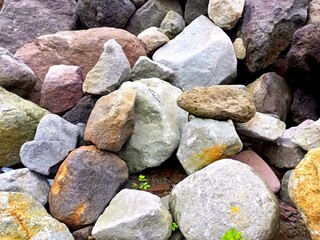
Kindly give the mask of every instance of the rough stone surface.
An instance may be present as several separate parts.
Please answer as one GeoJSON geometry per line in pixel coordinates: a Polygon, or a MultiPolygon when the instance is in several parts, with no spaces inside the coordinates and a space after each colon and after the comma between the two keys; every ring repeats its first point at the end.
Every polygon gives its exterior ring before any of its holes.
{"type": "Polygon", "coordinates": [[[115,239],[130,239],[134,240],[143,239],[157,240],[158,239],[165,240],[169,239],[171,233],[172,217],[168,209],[161,203],[161,199],[157,196],[144,191],[125,189],[116,195],[102,214],[97,221],[92,231],[92,235],[96,240],[115,239]]]}
{"type": "Polygon", "coordinates": [[[127,23],[126,30],[136,35],[140,34],[144,30],[150,27],[160,27],[161,22],[165,17],[168,11],[172,10],[182,15],[182,10],[178,0],[148,0],[146,4],[145,4],[135,12],[127,23]]]}
{"type": "Polygon", "coordinates": [[[4,191],[7,192],[19,192],[28,193],[34,197],[38,201],[43,205],[47,203],[50,187],[49,183],[46,178],[38,174],[33,172],[26,168],[21,168],[23,169],[19,169],[0,174],[0,192],[4,191]]]}
{"type": "Polygon", "coordinates": [[[28,91],[33,88],[33,87],[36,82],[36,78],[33,72],[30,67],[29,67],[21,61],[19,60],[6,49],[0,47],[0,86],[5,88],[9,91],[13,92],[21,96],[25,96],[28,91]]]}
{"type": "Polygon", "coordinates": [[[268,141],[273,141],[279,138],[283,133],[285,131],[286,125],[285,123],[271,116],[262,113],[256,112],[256,114],[252,119],[245,123],[237,123],[236,125],[236,129],[239,135],[243,135],[248,137],[250,138],[268,141]]]}
{"type": "Polygon", "coordinates": [[[319,23],[320,21],[320,1],[318,0],[311,0],[309,4],[308,12],[308,16],[307,23],[319,23]]]}
{"type": "Polygon", "coordinates": [[[208,8],[209,0],[187,0],[185,8],[184,17],[185,21],[187,25],[197,18],[202,15],[207,16],[208,14],[208,8]]]}
{"type": "Polygon", "coordinates": [[[169,42],[169,38],[158,28],[156,27],[150,27],[141,32],[137,37],[142,42],[145,47],[148,56],[149,55],[150,55],[157,49],[168,42],[169,42]]]}
{"type": "Polygon", "coordinates": [[[185,22],[182,16],[178,13],[173,11],[169,11],[166,15],[162,22],[161,21],[160,27],[161,31],[170,39],[172,39],[180,33],[185,27],[185,22]]]}
{"type": "Polygon", "coordinates": [[[292,173],[292,170],[289,170],[283,175],[281,183],[281,188],[279,194],[279,196],[281,200],[282,201],[289,205],[294,206],[294,204],[290,198],[288,191],[288,185],[291,173],[292,173]]]}
{"type": "Polygon", "coordinates": [[[82,123],[86,124],[90,115],[91,112],[94,107],[96,100],[96,98],[91,95],[87,95],[89,96],[84,96],[77,104],[76,106],[69,111],[65,113],[62,117],[71,123],[75,124],[82,123]]]}
{"type": "Polygon", "coordinates": [[[218,121],[210,119],[206,119],[194,118],[183,126],[179,147],[177,153],[177,157],[184,169],[189,175],[203,168],[219,159],[231,157],[241,151],[243,146],[241,141],[234,128],[232,121],[218,121]]]}
{"type": "Polygon", "coordinates": [[[144,56],[140,56],[133,68],[131,72],[131,80],[133,81],[142,79],[147,78],[158,78],[169,82],[173,80],[175,78],[175,74],[173,70],[170,68],[164,65],[151,60],[150,58],[144,56]]]}
{"type": "Polygon", "coordinates": [[[58,239],[73,240],[72,236],[65,224],[61,223],[49,215],[43,206],[30,195],[25,193],[11,192],[0,192],[0,239],[25,239],[36,240],[41,239],[54,240],[58,239]]]}
{"type": "Polygon", "coordinates": [[[233,44],[233,45],[237,59],[241,60],[245,59],[246,55],[246,49],[244,45],[243,40],[240,38],[236,38],[233,44]]]}
{"type": "Polygon", "coordinates": [[[89,227],[85,227],[80,229],[73,232],[72,233],[73,236],[75,240],[86,240],[90,239],[91,234],[93,227],[94,226],[87,226],[89,227]]]}
{"type": "Polygon", "coordinates": [[[307,16],[308,0],[303,0],[299,1],[293,0],[285,0],[280,2],[277,0],[263,1],[265,0],[246,0],[245,5],[242,22],[237,36],[242,38],[247,52],[247,56],[244,61],[247,69],[250,73],[254,73],[265,68],[276,61],[280,53],[288,47],[291,42],[294,32],[299,28],[303,26],[307,16]]]}
{"type": "Polygon", "coordinates": [[[311,235],[312,239],[320,239],[320,224],[319,219],[320,209],[316,207],[320,205],[319,188],[319,168],[320,152],[320,148],[316,148],[309,151],[304,158],[291,173],[288,185],[289,196],[294,203],[301,214],[311,235]]]}
{"type": "Polygon", "coordinates": [[[31,41],[36,37],[41,35],[54,33],[58,31],[62,31],[74,29],[76,26],[77,18],[77,8],[75,0],[59,0],[55,1],[45,0],[25,0],[21,1],[11,0],[5,0],[0,13],[0,46],[8,49],[14,53],[18,48],[31,41]]]}
{"type": "Polygon", "coordinates": [[[239,153],[232,158],[248,165],[253,168],[254,171],[261,177],[274,193],[277,193],[280,189],[280,182],[279,180],[273,171],[263,159],[257,154],[254,151],[250,150],[246,150],[239,153]]]}
{"type": "Polygon", "coordinates": [[[95,66],[89,71],[87,75],[83,84],[83,91],[88,94],[105,95],[115,90],[125,81],[129,81],[131,71],[130,64],[121,46],[113,38],[104,44],[104,50],[95,66]]]}
{"type": "Polygon", "coordinates": [[[242,231],[242,236],[246,239],[255,239],[264,240],[271,239],[276,234],[279,223],[279,209],[277,199],[261,178],[247,165],[230,159],[222,159],[191,175],[176,185],[171,192],[170,201],[170,210],[181,231],[186,239],[200,239],[205,240],[220,239],[223,234],[229,229],[233,227],[242,231]]]}
{"type": "Polygon", "coordinates": [[[73,228],[78,228],[95,222],[113,197],[128,178],[128,170],[125,163],[114,154],[98,150],[95,146],[83,146],[71,152],[67,158],[62,164],[53,182],[49,196],[49,200],[50,212],[55,218],[73,228]]]}
{"type": "Polygon", "coordinates": [[[319,47],[320,31],[320,24],[309,24],[299,29],[294,33],[290,50],[287,55],[288,71],[288,77],[298,85],[311,87],[312,90],[319,85],[319,81],[318,77],[320,73],[319,67],[317,67],[320,62],[320,51],[319,47]]]}
{"type": "Polygon", "coordinates": [[[235,26],[239,19],[242,15],[245,3],[245,0],[222,0],[224,1],[218,0],[209,0],[208,9],[208,13],[209,17],[215,24],[223,29],[229,30],[233,28],[235,26]]]}
{"type": "Polygon", "coordinates": [[[320,146],[320,119],[316,121],[303,129],[295,134],[293,136],[291,141],[299,146],[303,149],[307,151],[311,149],[316,148],[320,146]]]}
{"type": "Polygon", "coordinates": [[[38,78],[38,80],[29,97],[33,102],[38,102],[40,98],[40,93],[43,80],[50,66],[62,64],[67,65],[75,65],[81,67],[84,79],[97,62],[103,50],[103,46],[109,39],[115,39],[122,47],[132,67],[140,55],[145,57],[146,53],[143,47],[137,38],[133,35],[124,30],[104,27],[102,28],[96,28],[85,30],[59,32],[55,34],[47,35],[36,38],[33,43],[27,44],[25,45],[17,51],[16,56],[30,66],[38,78]]]}
{"type": "Polygon", "coordinates": [[[120,150],[123,145],[128,139],[133,132],[134,124],[134,110],[136,95],[135,89],[122,89],[121,90],[117,90],[107,95],[100,98],[97,102],[89,118],[84,135],[84,140],[92,143],[99,149],[113,151],[115,152],[120,150]]]}
{"type": "Polygon", "coordinates": [[[20,155],[19,157],[20,147],[26,142],[32,140],[36,132],[37,126],[40,120],[44,115],[48,113],[46,110],[41,108],[37,105],[23,99],[14,94],[7,91],[4,88],[0,87],[0,139],[2,139],[0,142],[0,167],[7,166],[11,166],[20,162],[20,155]]]}
{"type": "Polygon", "coordinates": [[[176,101],[178,97],[182,92],[177,88],[166,82],[156,78],[150,78],[132,82],[127,82],[122,85],[120,89],[132,89],[136,90],[135,121],[135,125],[133,133],[131,137],[128,141],[122,148],[119,153],[120,158],[126,161],[130,172],[138,172],[149,167],[153,167],[158,166],[170,157],[179,144],[181,129],[184,123],[188,122],[188,113],[177,106],[176,101]]]}
{"type": "Polygon", "coordinates": [[[59,65],[55,65],[50,67],[48,72],[45,78],[41,89],[40,106],[48,110],[52,113],[56,113],[57,114],[62,113],[70,109],[76,105],[83,96],[82,87],[83,80],[82,73],[80,67],[76,66],[59,65]]]}
{"type": "Polygon", "coordinates": [[[131,0],[134,4],[136,8],[139,8],[143,6],[148,0],[131,0]]]}
{"type": "Polygon", "coordinates": [[[237,61],[232,43],[229,37],[209,19],[204,16],[200,16],[182,31],[178,36],[156,51],[153,56],[153,60],[161,63],[171,68],[175,71],[177,77],[172,83],[176,86],[184,90],[188,90],[196,86],[208,86],[231,83],[234,79],[236,75],[237,65],[237,61]]]}
{"type": "Polygon", "coordinates": [[[128,0],[119,0],[115,1],[111,0],[79,0],[78,3],[78,11],[80,19],[88,28],[107,27],[123,28],[128,20],[134,12],[136,8],[132,1],[128,0]]]}
{"type": "Polygon", "coordinates": [[[280,120],[285,121],[292,101],[292,91],[288,84],[286,83],[285,79],[273,72],[269,72],[264,74],[252,83],[247,86],[249,92],[253,97],[254,103],[257,111],[262,113],[266,113],[275,114],[279,116],[280,120]]]}
{"type": "Polygon", "coordinates": [[[187,111],[191,114],[200,117],[207,118],[211,118],[219,120],[226,120],[230,119],[236,122],[246,122],[253,118],[256,113],[254,103],[252,98],[248,92],[244,90],[238,88],[226,86],[214,86],[210,87],[197,87],[185,92],[178,98],[177,102],[178,106],[187,111]]]}

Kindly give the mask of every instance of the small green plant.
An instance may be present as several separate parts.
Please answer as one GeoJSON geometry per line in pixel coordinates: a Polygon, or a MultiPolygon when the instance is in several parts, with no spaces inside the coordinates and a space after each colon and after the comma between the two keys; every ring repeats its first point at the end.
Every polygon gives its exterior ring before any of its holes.
{"type": "Polygon", "coordinates": [[[172,231],[175,231],[179,229],[179,227],[177,223],[173,222],[172,225],[171,229],[172,227],[172,231]]]}
{"type": "Polygon", "coordinates": [[[232,229],[227,230],[225,234],[222,236],[221,240],[244,240],[246,239],[242,237],[242,232],[240,231],[238,231],[234,228],[230,228],[232,229]]]}
{"type": "Polygon", "coordinates": [[[145,176],[146,175],[139,175],[138,180],[138,181],[142,182],[146,182],[147,180],[145,176]]]}
{"type": "Polygon", "coordinates": [[[150,184],[149,184],[147,179],[146,179],[145,175],[139,175],[138,180],[140,183],[138,187],[139,189],[146,190],[149,188],[150,188],[150,184]]]}

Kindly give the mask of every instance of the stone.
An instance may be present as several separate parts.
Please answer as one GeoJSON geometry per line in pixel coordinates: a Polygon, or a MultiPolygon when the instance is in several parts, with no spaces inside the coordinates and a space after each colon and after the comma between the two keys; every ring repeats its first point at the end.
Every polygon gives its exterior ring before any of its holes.
{"type": "Polygon", "coordinates": [[[0,192],[18,192],[27,193],[31,195],[39,202],[44,206],[47,202],[50,189],[50,185],[46,178],[38,174],[33,172],[26,168],[20,168],[22,169],[12,170],[12,171],[0,174],[0,192]]]}
{"type": "Polygon", "coordinates": [[[257,112],[275,114],[279,116],[280,120],[285,121],[292,101],[292,91],[285,79],[281,77],[274,72],[270,72],[264,74],[256,80],[247,86],[249,92],[253,97],[254,102],[257,112]]]}
{"type": "Polygon", "coordinates": [[[62,64],[67,65],[75,65],[81,67],[84,79],[88,72],[94,67],[103,51],[103,46],[109,39],[115,39],[122,47],[130,63],[131,67],[134,65],[139,56],[145,56],[146,52],[138,39],[133,35],[124,30],[120,29],[102,27],[85,30],[59,32],[54,34],[37,37],[33,43],[26,44],[16,52],[16,56],[27,64],[34,72],[38,79],[36,84],[29,96],[31,100],[38,103],[40,99],[40,93],[43,80],[50,66],[62,64]]]}
{"type": "Polygon", "coordinates": [[[185,22],[183,18],[179,13],[172,11],[168,11],[168,12],[165,17],[162,21],[160,25],[160,28],[163,33],[170,39],[172,39],[182,32],[182,31],[185,27],[185,22]]]}
{"type": "Polygon", "coordinates": [[[233,41],[233,45],[237,59],[241,60],[245,59],[246,55],[246,49],[244,45],[243,40],[240,38],[236,38],[234,42],[233,41]]]}
{"type": "Polygon", "coordinates": [[[29,101],[23,99],[18,96],[17,95],[7,91],[0,86],[0,139],[3,139],[0,142],[0,167],[7,166],[11,166],[20,163],[20,157],[19,155],[21,146],[26,142],[32,140],[34,137],[38,123],[39,123],[41,118],[48,113],[46,110],[29,101]]]}
{"type": "Polygon", "coordinates": [[[40,106],[48,110],[52,113],[57,114],[63,113],[75,106],[79,102],[83,95],[82,88],[83,79],[82,74],[80,67],[76,66],[64,65],[55,65],[50,67],[48,72],[44,80],[41,90],[40,102],[40,106]]]}
{"type": "Polygon", "coordinates": [[[82,123],[86,124],[90,115],[91,112],[97,100],[94,96],[90,95],[87,95],[80,99],[80,100],[75,107],[70,110],[63,115],[62,118],[66,119],[69,122],[75,124],[82,123]]]}
{"type": "Polygon", "coordinates": [[[294,144],[296,144],[306,151],[308,151],[314,148],[320,147],[320,119],[319,119],[295,134],[293,136],[291,140],[294,144]]]}
{"type": "Polygon", "coordinates": [[[104,50],[95,66],[90,70],[86,76],[85,80],[83,84],[83,92],[87,94],[100,95],[105,95],[115,90],[124,82],[129,80],[131,71],[130,64],[121,46],[113,39],[107,41],[104,45],[104,50]]]}
{"type": "Polygon", "coordinates": [[[178,106],[187,111],[191,114],[198,117],[207,118],[212,118],[218,120],[226,120],[230,119],[236,122],[246,122],[253,118],[256,112],[253,100],[250,94],[246,91],[238,88],[226,86],[213,86],[209,87],[196,87],[191,90],[185,92],[178,98],[177,102],[178,106]]]}
{"type": "Polygon", "coordinates": [[[180,142],[177,153],[177,157],[179,161],[188,175],[196,172],[210,164],[220,159],[232,157],[242,150],[243,145],[239,137],[236,132],[232,121],[219,121],[211,119],[206,119],[194,118],[184,125],[182,130],[180,142]]]}
{"type": "Polygon", "coordinates": [[[319,23],[320,21],[320,1],[318,0],[311,0],[309,4],[308,12],[308,16],[307,23],[319,23]]]}
{"type": "Polygon", "coordinates": [[[204,16],[200,16],[184,29],[178,36],[162,47],[157,50],[153,56],[153,60],[163,64],[173,69],[176,73],[176,77],[172,83],[174,85],[184,90],[189,90],[196,86],[209,86],[221,84],[228,84],[235,80],[237,68],[237,61],[232,43],[229,37],[209,19],[204,16]]]}
{"type": "Polygon", "coordinates": [[[221,1],[217,0],[209,0],[208,9],[208,13],[209,17],[215,24],[223,29],[228,30],[232,29],[236,24],[242,15],[245,3],[245,0],[225,0],[221,1]]]}
{"type": "Polygon", "coordinates": [[[291,206],[295,206],[293,202],[291,200],[288,191],[288,185],[291,173],[292,173],[292,170],[289,170],[283,175],[281,183],[281,188],[279,194],[280,200],[285,203],[291,206]]]}
{"type": "Polygon", "coordinates": [[[36,82],[36,78],[31,68],[18,59],[11,53],[7,49],[0,47],[0,85],[9,91],[13,92],[23,97],[27,94],[29,90],[31,90],[36,82]]]}
{"type": "Polygon", "coordinates": [[[61,223],[49,215],[44,207],[30,195],[25,193],[11,192],[0,192],[0,239],[28,239],[32,240],[43,239],[54,240],[56,239],[73,240],[72,236],[65,224],[61,223]]]}
{"type": "Polygon", "coordinates": [[[290,107],[289,114],[291,120],[295,125],[299,125],[300,124],[304,121],[308,119],[314,120],[315,121],[318,119],[319,115],[317,108],[317,103],[315,97],[308,91],[299,88],[294,90],[292,103],[291,103],[290,107]]]}
{"type": "Polygon", "coordinates": [[[307,17],[308,0],[303,0],[299,1],[293,0],[285,0],[280,2],[276,0],[265,1],[263,0],[246,0],[243,15],[243,19],[239,25],[239,30],[237,36],[243,40],[247,53],[244,63],[249,73],[256,73],[261,70],[264,69],[276,61],[281,52],[283,52],[291,43],[292,37],[295,31],[304,25],[307,17]]]}
{"type": "Polygon", "coordinates": [[[188,120],[188,113],[177,106],[176,101],[178,97],[182,92],[177,88],[166,82],[156,78],[150,78],[132,82],[125,82],[119,89],[132,89],[136,90],[135,116],[135,124],[133,133],[127,142],[117,154],[127,163],[130,173],[139,172],[147,168],[158,166],[170,157],[178,146],[182,127],[188,120]]]}
{"type": "Polygon", "coordinates": [[[121,187],[128,180],[128,169],[125,163],[114,154],[104,151],[100,151],[94,146],[83,146],[72,151],[60,167],[56,176],[53,182],[49,196],[49,202],[50,212],[54,218],[64,223],[68,226],[74,228],[80,228],[95,222],[113,197],[114,197],[121,187]]]}
{"type": "Polygon", "coordinates": [[[178,223],[180,230],[186,239],[198,239],[205,240],[220,239],[223,234],[229,229],[233,227],[237,229],[241,229],[242,235],[245,239],[255,239],[264,240],[271,239],[276,233],[278,229],[280,216],[278,200],[273,193],[261,178],[247,165],[231,159],[224,159],[213,163],[201,170],[189,176],[175,186],[170,195],[169,206],[175,222],[178,223]]]}
{"type": "Polygon", "coordinates": [[[137,9],[143,6],[148,0],[132,0],[133,3],[137,9]]]}
{"type": "Polygon", "coordinates": [[[201,15],[208,16],[208,8],[209,0],[187,0],[185,8],[184,17],[186,24],[189,25],[190,23],[201,15]]]}
{"type": "Polygon", "coordinates": [[[171,82],[175,77],[175,75],[174,71],[170,68],[160,63],[153,61],[149,58],[144,56],[141,56],[137,61],[134,66],[131,72],[131,80],[133,81],[142,79],[147,78],[159,78],[165,81],[171,82]]]}
{"type": "Polygon", "coordinates": [[[111,0],[105,1],[97,0],[93,1],[87,0],[78,0],[78,13],[81,21],[89,28],[106,27],[123,28],[129,19],[136,9],[134,4],[129,0],[121,0],[115,1],[111,0]]]}
{"type": "Polygon", "coordinates": [[[86,240],[90,239],[92,230],[93,228],[93,226],[87,226],[89,227],[85,227],[80,229],[73,232],[72,233],[73,236],[75,240],[86,240]]]}
{"type": "Polygon", "coordinates": [[[172,10],[182,15],[182,10],[178,0],[148,0],[145,4],[134,13],[127,23],[125,29],[135,35],[137,35],[147,28],[152,27],[159,27],[162,21],[166,15],[168,11],[172,10]]]}
{"type": "Polygon", "coordinates": [[[286,124],[278,119],[263,113],[256,112],[255,116],[250,120],[248,122],[242,123],[235,123],[237,134],[246,136],[250,138],[267,141],[274,141],[280,137],[283,133],[285,131],[286,125],[286,124]]]}
{"type": "Polygon", "coordinates": [[[136,91],[132,89],[120,89],[100,98],[97,102],[90,116],[84,132],[84,140],[94,144],[98,149],[112,151],[116,152],[120,150],[123,145],[129,138],[133,132],[134,126],[134,110],[136,95],[136,91]]]}
{"type": "Polygon", "coordinates": [[[110,204],[96,222],[92,231],[92,235],[96,240],[113,239],[130,239],[134,240],[143,239],[154,239],[168,240],[171,234],[172,217],[168,209],[161,203],[161,199],[157,196],[147,192],[138,190],[124,189],[115,196],[110,203],[110,204]]]}
{"type": "Polygon", "coordinates": [[[277,193],[280,189],[281,184],[279,180],[273,171],[263,159],[257,154],[254,151],[250,150],[246,150],[239,153],[232,158],[235,160],[237,160],[252,167],[255,172],[261,177],[274,193],[277,193]]]}
{"type": "Polygon", "coordinates": [[[160,47],[170,41],[169,40],[169,39],[159,28],[155,27],[150,27],[141,32],[137,37],[142,42],[145,47],[147,54],[148,55],[152,55],[152,53],[160,47]]]}
{"type": "Polygon", "coordinates": [[[76,28],[77,20],[77,6],[75,0],[59,0],[55,1],[45,0],[25,0],[21,1],[11,0],[5,0],[5,1],[0,13],[0,28],[1,32],[0,41],[0,46],[6,48],[13,53],[19,48],[33,39],[41,35],[49,34],[61,31],[72,30],[76,28]]]}
{"type": "Polygon", "coordinates": [[[320,239],[320,225],[318,217],[320,213],[319,208],[315,207],[320,204],[319,192],[318,188],[319,184],[319,168],[320,152],[320,148],[314,148],[316,149],[309,150],[302,161],[295,168],[290,175],[288,187],[289,196],[296,206],[299,212],[300,212],[309,231],[312,239],[320,239]]]}

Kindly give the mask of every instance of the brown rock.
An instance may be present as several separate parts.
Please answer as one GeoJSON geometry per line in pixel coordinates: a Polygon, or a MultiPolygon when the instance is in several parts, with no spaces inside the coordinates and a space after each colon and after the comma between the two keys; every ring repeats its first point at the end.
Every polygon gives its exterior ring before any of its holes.
{"type": "Polygon", "coordinates": [[[84,240],[93,239],[91,238],[90,238],[93,226],[90,226],[74,231],[72,234],[75,240],[84,240]]]}
{"type": "Polygon", "coordinates": [[[218,120],[226,120],[231,119],[236,122],[241,122],[241,123],[249,121],[255,114],[255,107],[252,98],[247,91],[235,87],[221,86],[201,87],[197,87],[191,90],[185,92],[178,98],[177,102],[179,106],[193,115],[200,117],[207,118],[212,118],[218,120]]]}
{"type": "Polygon", "coordinates": [[[113,151],[119,151],[124,143],[126,142],[132,133],[134,128],[134,109],[136,94],[135,90],[131,89],[120,89],[122,90],[117,90],[107,95],[100,98],[97,102],[89,118],[84,135],[84,140],[95,144],[99,149],[113,151]]]}
{"type": "Polygon", "coordinates": [[[47,109],[52,113],[56,113],[57,114],[62,113],[72,108],[79,102],[83,95],[82,88],[82,81],[83,83],[82,73],[80,67],[76,66],[56,65],[51,66],[44,80],[41,91],[40,106],[47,109]]]}
{"type": "Polygon", "coordinates": [[[41,36],[35,39],[33,43],[26,44],[16,52],[16,56],[25,62],[34,72],[38,79],[37,83],[34,88],[29,97],[33,102],[39,102],[42,83],[45,76],[50,66],[62,64],[80,66],[83,72],[83,76],[85,79],[87,73],[91,70],[98,60],[103,50],[104,43],[111,39],[115,39],[122,47],[132,67],[140,55],[145,57],[146,53],[140,42],[135,36],[124,30],[104,27],[102,28],[96,28],[85,30],[59,32],[55,34],[41,36]]]}
{"type": "Polygon", "coordinates": [[[137,36],[138,38],[144,45],[148,55],[150,55],[157,49],[168,42],[169,42],[169,39],[159,28],[155,27],[150,27],[142,32],[137,36]]]}
{"type": "Polygon", "coordinates": [[[115,155],[111,153],[98,150],[95,146],[83,146],[71,152],[60,167],[52,185],[49,197],[50,214],[60,221],[65,223],[72,228],[79,228],[86,225],[94,223],[114,196],[119,191],[121,186],[128,178],[128,170],[125,162],[120,159],[115,155]]]}

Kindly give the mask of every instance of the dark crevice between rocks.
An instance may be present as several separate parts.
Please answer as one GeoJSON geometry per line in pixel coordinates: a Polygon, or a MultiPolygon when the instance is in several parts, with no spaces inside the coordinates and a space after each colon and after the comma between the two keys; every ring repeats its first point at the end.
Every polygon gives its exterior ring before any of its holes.
{"type": "Polygon", "coordinates": [[[4,0],[0,0],[0,12],[1,12],[4,2],[4,0]]]}

